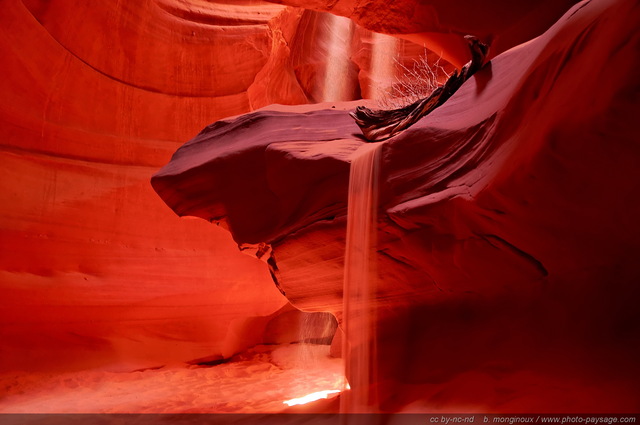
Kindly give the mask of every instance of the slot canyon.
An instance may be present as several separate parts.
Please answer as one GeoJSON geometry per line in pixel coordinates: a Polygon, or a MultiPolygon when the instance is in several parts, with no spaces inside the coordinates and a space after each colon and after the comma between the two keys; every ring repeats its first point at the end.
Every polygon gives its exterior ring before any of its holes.
{"type": "Polygon", "coordinates": [[[33,413],[196,413],[265,415],[296,413],[454,413],[511,414],[560,413],[633,414],[640,412],[640,200],[640,134],[634,121],[640,117],[640,4],[635,0],[543,0],[529,3],[501,0],[145,0],[141,1],[5,0],[0,11],[0,157],[0,421],[27,421],[33,413]],[[490,46],[485,62],[447,100],[412,125],[377,143],[366,139],[351,114],[359,106],[390,110],[414,101],[426,68],[435,87],[458,75],[471,58],[467,34],[490,46]]]}

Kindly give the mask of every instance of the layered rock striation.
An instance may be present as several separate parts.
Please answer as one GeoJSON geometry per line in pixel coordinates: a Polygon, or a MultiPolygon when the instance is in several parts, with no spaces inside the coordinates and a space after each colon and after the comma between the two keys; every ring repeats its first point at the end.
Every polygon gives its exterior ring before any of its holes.
{"type": "MultiPolygon", "coordinates": [[[[543,35],[499,55],[467,81],[450,100],[415,125],[384,143],[382,154],[377,254],[378,259],[376,385],[381,410],[621,412],[637,408],[638,291],[634,258],[640,250],[639,204],[634,197],[640,184],[638,172],[637,81],[640,9],[632,0],[585,1],[571,9],[543,35]]],[[[152,186],[175,212],[225,224],[240,246],[257,245],[282,293],[301,310],[333,312],[341,322],[346,204],[350,157],[362,143],[357,126],[347,115],[356,104],[345,104],[338,108],[301,111],[266,109],[212,124],[178,150],[168,165],[153,176],[152,186]]]]}
{"type": "MultiPolygon", "coordinates": [[[[271,103],[298,104],[316,100],[313,88],[324,85],[324,75],[310,71],[324,69],[328,61],[326,40],[333,30],[323,13],[262,2],[190,2],[163,0],[133,3],[108,0],[99,2],[14,0],[4,3],[0,20],[0,49],[3,77],[0,86],[0,156],[3,163],[0,196],[0,259],[2,370],[77,369],[117,363],[125,369],[154,366],[209,357],[227,357],[269,337],[253,330],[257,322],[264,324],[286,303],[260,262],[240,254],[228,234],[202,222],[177,219],[149,187],[149,177],[166,162],[179,146],[213,120],[244,113],[271,103]]],[[[371,33],[360,28],[353,33],[353,58],[342,57],[352,70],[345,100],[357,97],[369,74],[371,33]]],[[[408,61],[423,51],[421,46],[401,55],[408,61]]]]}

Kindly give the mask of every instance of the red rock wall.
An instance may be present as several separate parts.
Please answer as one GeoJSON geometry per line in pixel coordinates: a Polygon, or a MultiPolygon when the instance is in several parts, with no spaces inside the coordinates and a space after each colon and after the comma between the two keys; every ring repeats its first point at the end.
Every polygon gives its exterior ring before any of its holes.
{"type": "Polygon", "coordinates": [[[0,81],[0,154],[2,158],[0,185],[0,257],[2,369],[76,368],[106,363],[147,366],[214,355],[228,355],[262,338],[242,331],[243,322],[254,316],[269,316],[286,302],[274,287],[263,263],[240,253],[226,233],[200,220],[178,219],[151,190],[149,178],[183,142],[212,120],[250,110],[248,88],[270,57],[271,37],[267,22],[283,10],[280,6],[212,11],[198,17],[217,20],[209,25],[180,18],[181,11],[155,2],[68,2],[8,1],[0,15],[0,53],[3,77],[0,81]],[[240,52],[244,61],[233,59],[240,52]]]}
{"type": "Polygon", "coordinates": [[[425,0],[421,1],[407,0],[386,1],[382,0],[339,0],[335,1],[319,0],[269,0],[275,3],[297,6],[320,11],[326,11],[349,18],[364,28],[383,33],[400,35],[419,44],[426,43],[428,47],[438,53],[444,54],[446,59],[457,66],[462,66],[468,59],[468,53],[461,36],[471,34],[493,42],[493,55],[503,52],[512,47],[539,35],[554,23],[571,5],[576,4],[576,0],[548,0],[532,2],[517,2],[506,0],[495,0],[479,2],[472,0],[425,0]]]}
{"type": "MultiPolygon", "coordinates": [[[[634,197],[640,182],[638,172],[637,83],[640,8],[634,0],[607,0],[576,5],[542,36],[495,57],[439,109],[383,144],[377,254],[377,351],[373,353],[377,377],[370,389],[378,398],[374,408],[392,411],[573,412],[634,412],[637,408],[640,347],[636,256],[640,250],[640,205],[634,197]]],[[[351,154],[362,144],[357,127],[345,111],[320,105],[314,111],[266,109],[213,124],[177,151],[171,162],[153,177],[153,187],[176,212],[225,221],[238,242],[271,242],[273,249],[269,262],[280,289],[300,309],[333,312],[342,322],[342,300],[346,202],[351,154]],[[236,189],[224,184],[231,176],[236,189]]],[[[359,366],[347,357],[351,371],[359,366]]],[[[339,105],[347,110],[355,104],[339,105]]]]}
{"type": "MultiPolygon", "coordinates": [[[[2,368],[44,369],[88,367],[112,362],[133,367],[227,355],[266,337],[260,329],[286,302],[275,289],[263,264],[239,253],[227,233],[200,221],[179,220],[151,191],[148,178],[169,159],[176,149],[208,123],[273,103],[295,104],[318,100],[314,92],[322,80],[316,73],[328,62],[315,37],[323,37],[321,14],[261,2],[187,3],[164,0],[142,2],[13,0],[4,2],[0,19],[0,59],[4,76],[0,81],[0,153],[3,162],[0,196],[0,257],[2,368]]],[[[475,20],[479,13],[470,4],[456,12],[444,5],[414,6],[408,3],[390,8],[395,18],[379,13],[383,3],[356,8],[341,4],[334,12],[351,17],[366,27],[392,32],[476,33],[483,36],[496,35],[497,52],[549,25],[563,5],[549,1],[533,9],[503,5],[475,20]],[[524,35],[512,36],[512,28],[522,29],[524,35]]],[[[361,29],[354,32],[348,99],[366,94],[370,78],[370,34],[361,29]]],[[[423,53],[411,46],[405,50],[409,56],[423,53]]],[[[327,10],[326,4],[313,5],[314,10],[327,10]]]]}
{"type": "MultiPolygon", "coordinates": [[[[3,75],[0,84],[0,153],[3,162],[0,197],[0,271],[3,354],[2,368],[74,368],[112,362],[151,366],[159,363],[230,354],[262,339],[259,330],[248,332],[250,317],[271,315],[287,301],[276,290],[264,264],[239,253],[235,244],[226,233],[201,221],[179,220],[149,187],[150,176],[169,160],[175,150],[210,122],[272,103],[305,103],[315,99],[313,89],[325,83],[311,72],[327,65],[326,50],[315,49],[330,28],[310,32],[309,27],[328,19],[323,14],[261,2],[187,3],[164,1],[135,2],[14,0],[5,2],[0,19],[0,53],[3,75]]],[[[358,76],[369,61],[352,62],[352,98],[359,96],[358,76]]]]}

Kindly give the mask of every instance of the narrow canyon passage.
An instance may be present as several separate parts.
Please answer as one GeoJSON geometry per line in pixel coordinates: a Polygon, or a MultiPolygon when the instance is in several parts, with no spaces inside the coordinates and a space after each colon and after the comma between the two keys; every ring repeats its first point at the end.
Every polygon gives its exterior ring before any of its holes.
{"type": "Polygon", "coordinates": [[[451,1],[337,1],[151,0],[143,2],[6,0],[0,13],[0,160],[0,413],[272,413],[308,410],[326,412],[629,413],[638,412],[640,337],[638,256],[640,236],[638,99],[640,6],[633,0],[451,1]],[[490,46],[488,61],[440,107],[381,144],[367,143],[349,113],[359,106],[376,107],[407,102],[418,65],[441,72],[434,82],[441,84],[470,59],[464,36],[470,34],[490,46]],[[376,172],[370,163],[362,169],[378,181],[352,186],[364,152],[375,153],[376,172]],[[355,214],[354,193],[375,194],[355,214]]]}

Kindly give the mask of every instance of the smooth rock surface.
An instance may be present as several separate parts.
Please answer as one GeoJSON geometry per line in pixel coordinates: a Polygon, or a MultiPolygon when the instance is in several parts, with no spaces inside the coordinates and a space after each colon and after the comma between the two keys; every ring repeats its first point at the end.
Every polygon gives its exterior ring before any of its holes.
{"type": "MultiPolygon", "coordinates": [[[[640,9],[632,0],[585,1],[571,9],[546,34],[500,55],[464,85],[446,104],[383,146],[381,203],[378,227],[378,316],[375,390],[382,410],[518,412],[630,412],[637,408],[638,353],[638,272],[633,262],[640,249],[640,205],[634,197],[639,187],[637,129],[638,61],[640,9]]],[[[270,243],[273,248],[269,262],[278,287],[296,307],[312,311],[332,311],[340,321],[347,185],[350,156],[362,142],[346,111],[319,108],[313,112],[260,111],[212,124],[177,151],[171,162],[152,178],[153,187],[178,214],[224,221],[238,243],[270,243]]]]}
{"type": "Polygon", "coordinates": [[[3,73],[0,83],[0,154],[3,166],[0,172],[0,283],[3,295],[0,304],[1,370],[66,370],[100,366],[125,370],[191,360],[214,355],[229,356],[263,340],[259,332],[233,334],[256,316],[266,320],[287,302],[274,288],[263,263],[240,253],[228,234],[201,221],[179,219],[155,196],[148,179],[182,143],[210,121],[249,110],[247,88],[266,61],[270,42],[266,23],[285,9],[277,5],[261,8],[238,6],[216,11],[221,23],[212,26],[179,18],[152,2],[66,2],[11,1],[3,3],[0,27],[0,51],[3,73]],[[247,60],[239,65],[228,56],[231,51],[243,52],[247,60]]]}
{"type": "MultiPolygon", "coordinates": [[[[228,234],[205,223],[178,219],[158,198],[148,183],[151,175],[170,159],[171,153],[210,122],[272,103],[306,103],[314,98],[303,89],[326,84],[322,79],[311,79],[311,70],[322,70],[329,61],[326,48],[313,50],[333,34],[331,25],[316,35],[304,23],[328,20],[322,13],[257,1],[193,2],[163,0],[138,2],[13,0],[3,3],[0,19],[0,53],[3,75],[0,84],[0,155],[2,159],[0,202],[0,307],[3,369],[43,370],[84,368],[112,364],[125,369],[231,355],[271,336],[260,334],[286,301],[274,287],[264,264],[240,253],[228,234]]],[[[351,98],[359,94],[360,74],[369,73],[370,59],[364,51],[353,65],[351,98]]],[[[362,29],[353,39],[354,44],[371,33],[362,29]]],[[[405,60],[422,53],[414,48],[402,56],[405,60]]],[[[283,336],[296,332],[294,324],[283,336]]]]}
{"type": "Polygon", "coordinates": [[[564,14],[567,9],[577,2],[575,0],[523,2],[516,2],[504,0],[495,0],[480,2],[469,0],[444,1],[440,0],[425,0],[421,1],[405,0],[384,1],[378,0],[269,0],[275,3],[297,6],[320,11],[326,11],[349,18],[361,26],[376,32],[397,35],[419,44],[423,44],[436,53],[443,54],[446,60],[460,68],[468,59],[468,52],[462,36],[469,34],[478,36],[482,41],[493,41],[493,54],[499,54],[542,33],[564,14]]]}

